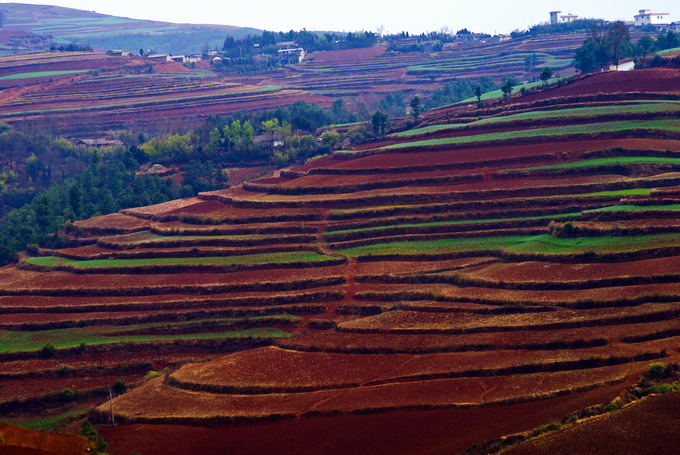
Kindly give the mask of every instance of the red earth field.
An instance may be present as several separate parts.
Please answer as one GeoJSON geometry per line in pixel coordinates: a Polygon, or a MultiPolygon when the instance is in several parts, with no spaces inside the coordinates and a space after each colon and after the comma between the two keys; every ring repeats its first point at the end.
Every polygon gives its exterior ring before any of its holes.
{"type": "MultiPolygon", "coordinates": [[[[201,447],[202,453],[452,453],[507,434],[529,430],[583,408],[608,402],[639,380],[652,362],[678,363],[680,275],[676,272],[680,248],[676,215],[680,169],[675,169],[680,143],[672,115],[662,110],[649,117],[668,129],[628,130],[589,137],[561,136],[489,141],[478,145],[408,147],[409,138],[393,138],[404,146],[385,152],[382,143],[369,144],[356,153],[341,152],[242,185],[171,202],[77,222],[64,249],[43,249],[0,271],[0,335],[15,343],[0,355],[8,381],[26,381],[26,395],[36,407],[50,408],[49,391],[94,381],[103,388],[121,377],[135,387],[112,400],[117,426],[108,427],[111,403],[103,403],[88,414],[110,444],[111,453],[181,454],[201,447]],[[586,160],[630,158],[641,163],[604,166],[586,160]],[[565,168],[516,171],[541,164],[564,164],[565,168]],[[54,358],[45,357],[44,343],[55,345],[54,358]]],[[[680,75],[671,69],[595,75],[530,100],[521,97],[502,106],[504,115],[554,107],[543,102],[566,90],[579,96],[577,103],[597,99],[602,84],[617,85],[621,99],[662,96],[675,103],[680,75]]],[[[524,129],[523,123],[510,123],[465,131],[470,136],[524,129]]],[[[442,131],[435,137],[452,139],[456,133],[442,131]]],[[[560,109],[569,106],[570,98],[559,98],[560,109]]],[[[438,118],[447,108],[428,115],[427,121],[438,118]]],[[[10,392],[5,410],[12,413],[10,392]]],[[[568,126],[568,117],[554,120],[568,126]]]]}

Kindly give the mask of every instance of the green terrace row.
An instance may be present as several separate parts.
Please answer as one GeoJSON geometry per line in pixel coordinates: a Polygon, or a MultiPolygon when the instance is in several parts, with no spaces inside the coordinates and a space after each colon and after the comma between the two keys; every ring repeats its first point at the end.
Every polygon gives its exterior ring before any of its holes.
{"type": "Polygon", "coordinates": [[[664,247],[680,247],[680,233],[651,235],[557,238],[550,235],[526,236],[501,236],[466,238],[450,238],[437,240],[415,241],[402,241],[367,245],[337,250],[337,253],[352,257],[379,255],[413,255],[457,253],[481,251],[497,251],[504,250],[512,253],[531,254],[550,254],[555,255],[564,254],[603,253],[617,253],[664,247]]]}
{"type": "Polygon", "coordinates": [[[362,228],[326,231],[329,234],[335,234],[359,232],[367,232],[389,228],[397,229],[402,228],[419,227],[459,225],[492,223],[508,221],[541,220],[546,220],[562,218],[575,218],[580,216],[580,213],[567,213],[565,214],[558,214],[539,216],[521,217],[486,219],[476,219],[449,221],[432,222],[389,225],[375,226],[362,228]]]}
{"type": "Polygon", "coordinates": [[[534,120],[564,118],[584,117],[605,115],[657,113],[680,112],[680,102],[676,101],[670,101],[668,102],[658,102],[636,103],[621,105],[615,105],[592,107],[573,108],[526,112],[502,116],[485,118],[467,123],[445,124],[429,126],[397,133],[394,135],[405,137],[470,126],[495,124],[523,120],[534,120]]]}
{"type": "MultiPolygon", "coordinates": [[[[566,125],[555,127],[549,127],[474,135],[404,142],[375,149],[381,151],[397,149],[459,144],[492,141],[544,137],[554,137],[600,133],[605,133],[640,130],[646,129],[655,130],[680,132],[680,120],[653,120],[651,121],[623,121],[585,124],[577,125],[566,125]]],[[[342,150],[335,153],[356,153],[358,151],[342,150]]]]}
{"type": "Polygon", "coordinates": [[[562,169],[582,167],[588,167],[603,166],[623,164],[680,164],[680,158],[652,157],[621,156],[621,157],[604,158],[590,159],[579,161],[523,168],[511,169],[500,171],[501,173],[506,172],[534,170],[547,169],[562,169]]]}
{"type": "Polygon", "coordinates": [[[24,262],[33,265],[47,267],[53,267],[66,266],[80,268],[94,268],[168,266],[212,266],[249,265],[283,264],[292,263],[311,263],[336,259],[330,256],[313,252],[299,251],[292,252],[255,254],[240,256],[212,257],[191,257],[157,258],[113,259],[81,260],[74,260],[53,256],[31,257],[24,262]]]}
{"type": "MultiPolygon", "coordinates": [[[[648,196],[652,194],[652,189],[646,188],[637,188],[633,189],[575,194],[571,194],[548,196],[541,196],[520,198],[513,198],[507,199],[507,201],[520,200],[551,199],[561,199],[572,200],[575,198],[586,198],[628,196],[648,196]]],[[[379,206],[368,209],[364,207],[360,208],[336,210],[330,210],[330,217],[336,216],[344,218],[348,215],[355,214],[360,217],[363,213],[374,215],[382,211],[389,212],[398,209],[417,209],[421,208],[432,207],[433,211],[437,209],[440,205],[408,205],[386,206],[379,206]]]]}
{"type": "Polygon", "coordinates": [[[89,327],[49,330],[26,331],[0,330],[0,352],[15,352],[36,351],[49,343],[56,348],[70,348],[84,345],[96,345],[118,343],[143,342],[186,340],[245,338],[276,338],[289,337],[289,333],[277,328],[262,327],[239,330],[195,333],[181,333],[166,335],[142,335],[120,334],[120,327],[89,327]]]}

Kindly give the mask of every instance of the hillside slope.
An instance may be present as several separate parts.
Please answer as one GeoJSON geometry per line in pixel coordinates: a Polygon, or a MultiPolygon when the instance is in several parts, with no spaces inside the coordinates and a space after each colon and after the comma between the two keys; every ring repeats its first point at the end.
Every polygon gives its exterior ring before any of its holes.
{"type": "MultiPolygon", "coordinates": [[[[0,394],[0,410],[14,409],[10,393],[24,383],[23,399],[42,403],[64,383],[57,365],[72,365],[67,382],[85,397],[100,397],[118,375],[135,382],[148,370],[194,361],[150,379],[112,401],[118,427],[101,430],[115,453],[186,453],[188,445],[209,453],[451,453],[481,441],[529,429],[582,408],[608,401],[637,380],[652,361],[679,362],[680,226],[680,74],[673,70],[647,70],[640,72],[595,75],[532,99],[518,98],[493,110],[443,110],[428,115],[429,127],[407,131],[357,150],[342,151],[237,187],[76,223],[65,249],[38,251],[17,265],[0,269],[1,355],[5,371],[12,372],[0,394]],[[597,88],[602,81],[620,89],[603,94],[597,88]],[[48,342],[57,349],[48,359],[43,344],[48,342]],[[233,427],[232,423],[260,423],[256,426],[233,427]],[[435,124],[438,114],[449,123],[435,124]]],[[[108,402],[90,415],[103,424],[110,418],[108,402]]]]}
{"type": "MultiPolygon", "coordinates": [[[[99,14],[95,12],[49,5],[38,5],[15,3],[3,3],[0,8],[4,13],[3,30],[7,32],[30,32],[42,36],[47,35],[52,37],[56,43],[62,44],[72,42],[88,44],[101,49],[123,49],[136,52],[141,48],[177,54],[199,52],[202,45],[206,43],[216,48],[220,47],[227,35],[239,37],[258,31],[254,29],[227,25],[202,25],[178,24],[156,21],[135,19],[99,14]]],[[[28,52],[32,49],[21,49],[28,52]]],[[[13,51],[20,50],[14,47],[13,51]]]]}

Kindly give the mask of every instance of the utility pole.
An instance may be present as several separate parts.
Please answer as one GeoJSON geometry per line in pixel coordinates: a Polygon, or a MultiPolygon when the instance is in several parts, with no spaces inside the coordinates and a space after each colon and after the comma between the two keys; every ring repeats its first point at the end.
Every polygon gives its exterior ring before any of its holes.
{"type": "Polygon", "coordinates": [[[112,425],[115,425],[115,422],[113,409],[112,400],[112,393],[111,389],[109,389],[110,399],[110,407],[111,419],[112,425]]]}

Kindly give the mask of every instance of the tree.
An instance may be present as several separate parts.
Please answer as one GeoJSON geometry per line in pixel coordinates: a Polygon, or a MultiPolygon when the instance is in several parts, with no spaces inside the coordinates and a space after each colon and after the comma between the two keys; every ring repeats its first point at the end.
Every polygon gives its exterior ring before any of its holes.
{"type": "Polygon", "coordinates": [[[648,55],[654,52],[656,46],[656,42],[652,37],[648,36],[644,36],[637,40],[636,46],[638,54],[642,56],[648,55]]]}
{"type": "Polygon", "coordinates": [[[83,191],[81,186],[78,182],[74,182],[70,187],[68,192],[69,196],[69,203],[72,210],[76,217],[80,217],[83,213],[84,206],[83,191]]]}
{"type": "Polygon", "coordinates": [[[503,100],[507,101],[510,97],[513,90],[513,85],[514,87],[513,80],[509,78],[505,80],[505,81],[501,87],[501,90],[503,94],[503,100]]]}
{"type": "Polygon", "coordinates": [[[411,99],[410,104],[411,110],[411,114],[416,121],[417,121],[419,117],[422,110],[420,97],[416,96],[415,96],[411,99]]]}
{"type": "Polygon", "coordinates": [[[547,83],[553,75],[553,72],[551,68],[546,66],[543,70],[539,77],[540,80],[542,81],[543,85],[547,85],[547,83]]]}
{"type": "Polygon", "coordinates": [[[608,27],[607,34],[607,38],[611,46],[612,58],[613,63],[618,67],[620,58],[622,55],[622,48],[626,42],[630,41],[630,35],[627,26],[621,21],[616,21],[608,27]]]}
{"type": "Polygon", "coordinates": [[[377,110],[372,118],[372,122],[373,130],[376,136],[382,137],[384,134],[389,122],[389,118],[386,114],[379,110],[377,110]]]}

